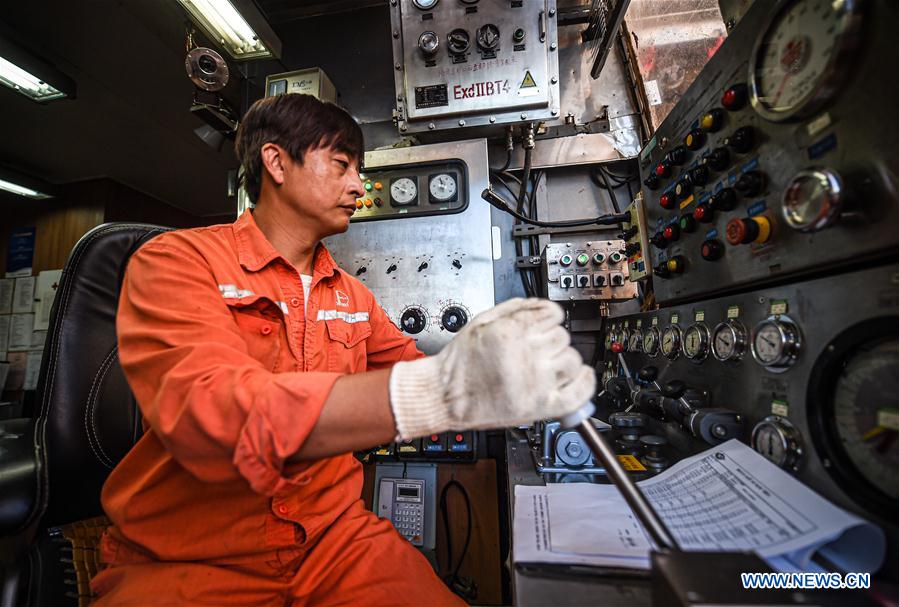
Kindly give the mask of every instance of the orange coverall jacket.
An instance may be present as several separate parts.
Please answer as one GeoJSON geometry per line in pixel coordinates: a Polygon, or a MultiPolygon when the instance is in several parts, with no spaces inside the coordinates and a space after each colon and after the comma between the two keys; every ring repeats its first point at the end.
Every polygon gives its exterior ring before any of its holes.
{"type": "Polygon", "coordinates": [[[102,491],[102,504],[112,523],[101,544],[101,558],[111,566],[95,577],[94,587],[102,599],[105,593],[127,586],[143,593],[170,583],[195,584],[189,574],[166,581],[158,576],[176,563],[210,566],[220,591],[228,591],[227,573],[237,571],[254,579],[235,581],[241,587],[256,580],[282,597],[270,603],[284,605],[283,597],[307,597],[317,574],[303,575],[303,563],[316,553],[320,538],[335,536],[326,543],[351,545],[353,534],[395,543],[386,551],[401,554],[395,563],[379,563],[380,568],[397,566],[418,592],[412,603],[431,593],[428,603],[456,603],[421,556],[384,521],[361,509],[362,465],[350,453],[313,462],[289,465],[285,461],[304,444],[335,381],[343,374],[375,370],[424,355],[397,329],[361,282],[339,269],[323,244],[317,248],[308,303],[297,270],[274,249],[247,211],[233,224],[166,233],[142,246],[129,263],[118,308],[117,323],[120,362],[143,415],[145,433],[110,475],[102,491]],[[343,520],[352,533],[336,533],[343,520]],[[122,577],[130,564],[135,574],[122,577]]]}

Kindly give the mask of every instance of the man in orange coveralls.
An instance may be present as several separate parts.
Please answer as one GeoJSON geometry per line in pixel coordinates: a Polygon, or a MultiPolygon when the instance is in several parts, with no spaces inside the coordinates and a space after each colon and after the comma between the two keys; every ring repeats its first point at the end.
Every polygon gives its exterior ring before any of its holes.
{"type": "Polygon", "coordinates": [[[595,376],[569,344],[559,306],[544,300],[510,300],[476,317],[437,355],[427,358],[390,321],[365,286],[337,266],[320,239],[346,230],[363,187],[358,174],[364,145],[360,128],[345,111],[309,96],[293,94],[260,100],[250,108],[238,132],[236,149],[245,170],[246,188],[257,207],[230,224],[166,233],[145,244],[129,261],[116,320],[121,364],[143,414],[145,433],[107,479],[101,501],[112,523],[101,543],[101,558],[108,566],[93,579],[98,605],[458,605],[462,602],[443,585],[422,555],[384,520],[363,509],[361,467],[351,452],[387,442],[445,431],[508,426],[572,412],[594,392],[595,376]]]}

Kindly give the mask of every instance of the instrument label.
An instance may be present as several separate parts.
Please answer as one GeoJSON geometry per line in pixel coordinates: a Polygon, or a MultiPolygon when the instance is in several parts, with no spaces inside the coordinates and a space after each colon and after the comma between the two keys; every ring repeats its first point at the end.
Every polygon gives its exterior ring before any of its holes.
{"type": "Polygon", "coordinates": [[[789,409],[787,401],[778,400],[774,400],[771,404],[771,410],[772,414],[777,415],[781,417],[788,417],[788,413],[789,409]]]}
{"type": "Polygon", "coordinates": [[[679,321],[679,315],[676,313],[672,313],[670,319],[670,323],[673,324],[677,324],[679,321]]]}
{"type": "Polygon", "coordinates": [[[646,469],[637,458],[631,455],[618,455],[617,457],[623,468],[627,471],[632,471],[639,472],[646,471],[646,469]]]}
{"type": "Polygon", "coordinates": [[[732,305],[727,308],[727,319],[734,319],[739,318],[741,310],[739,305],[732,305]]]}
{"type": "Polygon", "coordinates": [[[705,318],[704,311],[702,310],[696,310],[695,313],[694,318],[695,322],[703,322],[705,318]]]}
{"type": "Polygon", "coordinates": [[[785,300],[772,300],[770,308],[770,315],[780,315],[787,314],[788,310],[788,302],[785,300]]]}

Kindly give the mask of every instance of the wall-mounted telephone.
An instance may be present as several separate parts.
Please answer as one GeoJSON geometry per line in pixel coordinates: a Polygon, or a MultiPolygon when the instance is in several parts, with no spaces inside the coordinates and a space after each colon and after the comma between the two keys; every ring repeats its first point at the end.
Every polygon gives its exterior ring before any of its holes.
{"type": "Polygon", "coordinates": [[[420,547],[424,545],[425,527],[425,519],[426,489],[424,480],[411,478],[380,478],[377,516],[389,519],[400,533],[414,545],[420,547]]]}

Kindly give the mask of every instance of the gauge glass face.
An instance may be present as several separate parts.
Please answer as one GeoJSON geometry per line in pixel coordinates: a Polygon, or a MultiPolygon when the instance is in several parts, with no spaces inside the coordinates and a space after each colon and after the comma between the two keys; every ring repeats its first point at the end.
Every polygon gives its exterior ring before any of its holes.
{"type": "Polygon", "coordinates": [[[766,321],[758,328],[754,341],[754,351],[759,362],[765,365],[775,364],[781,357],[784,347],[784,342],[783,335],[774,321],[766,321]]]}
{"type": "Polygon", "coordinates": [[[680,348],[681,336],[680,330],[676,327],[671,327],[665,328],[661,342],[661,351],[665,356],[673,359],[677,357],[680,348]]]}
{"type": "Polygon", "coordinates": [[[444,173],[436,176],[430,180],[429,189],[431,195],[434,199],[442,202],[451,200],[455,197],[457,190],[457,184],[455,179],[452,175],[444,173]]]}
{"type": "Polygon", "coordinates": [[[787,450],[788,441],[782,430],[772,422],[764,421],[759,423],[752,436],[752,446],[755,450],[778,466],[783,467],[787,460],[788,455],[787,450]]]}
{"type": "Polygon", "coordinates": [[[839,54],[856,9],[851,2],[827,0],[795,0],[779,13],[757,43],[757,49],[751,71],[753,102],[759,112],[773,120],[783,119],[801,112],[811,102],[824,101],[818,97],[832,75],[833,65],[839,54]]]}
{"type": "Polygon", "coordinates": [[[698,359],[707,356],[708,344],[707,333],[704,328],[698,325],[691,325],[685,332],[683,338],[683,348],[685,356],[691,359],[698,359]]]}
{"type": "Polygon", "coordinates": [[[435,7],[439,0],[413,0],[413,4],[418,8],[422,10],[429,10],[435,7]]]}
{"type": "Polygon", "coordinates": [[[722,324],[715,331],[712,348],[715,355],[719,360],[733,360],[737,355],[737,340],[735,331],[733,327],[727,324],[722,324]]]}
{"type": "Polygon", "coordinates": [[[655,356],[658,350],[659,342],[659,330],[652,326],[643,337],[643,351],[650,355],[655,356]]]}
{"type": "Polygon", "coordinates": [[[859,348],[844,365],[836,384],[833,399],[833,421],[836,437],[851,462],[865,480],[893,500],[899,500],[899,410],[895,396],[899,391],[899,339],[895,338],[876,345],[859,348]]]}
{"type": "Polygon", "coordinates": [[[418,192],[416,184],[412,179],[404,177],[396,180],[392,183],[390,188],[391,196],[396,203],[402,205],[408,204],[416,198],[418,192]]]}
{"type": "Polygon", "coordinates": [[[629,350],[633,352],[640,352],[642,349],[643,340],[644,338],[642,333],[640,330],[636,330],[630,335],[629,346],[629,350]]]}

